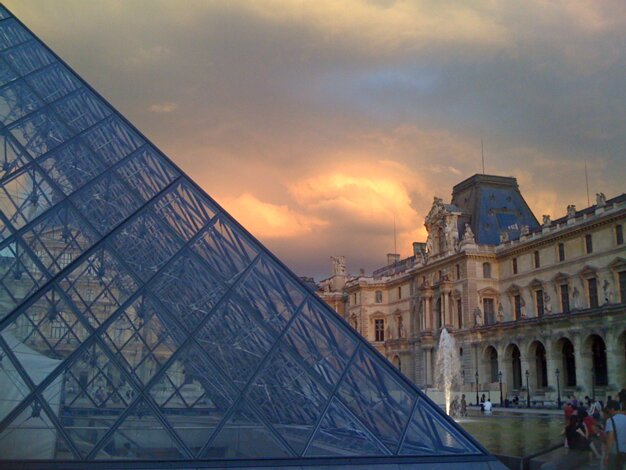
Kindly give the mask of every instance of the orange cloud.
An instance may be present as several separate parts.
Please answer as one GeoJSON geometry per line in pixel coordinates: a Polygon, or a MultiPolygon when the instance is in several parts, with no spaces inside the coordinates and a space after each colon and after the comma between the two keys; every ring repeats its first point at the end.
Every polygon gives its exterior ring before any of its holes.
{"type": "Polygon", "coordinates": [[[236,198],[228,198],[223,200],[223,204],[227,211],[233,215],[239,222],[255,236],[261,238],[286,238],[304,235],[326,225],[326,221],[315,217],[307,216],[294,212],[286,205],[277,205],[261,201],[251,194],[245,193],[236,198]]]}

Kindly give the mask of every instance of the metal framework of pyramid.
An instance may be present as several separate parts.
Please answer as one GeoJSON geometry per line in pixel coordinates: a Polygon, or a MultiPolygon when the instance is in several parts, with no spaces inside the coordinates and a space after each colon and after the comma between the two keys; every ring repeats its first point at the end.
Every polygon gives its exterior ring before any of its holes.
{"type": "Polygon", "coordinates": [[[169,461],[220,466],[226,461],[303,465],[339,462],[368,462],[473,461],[475,465],[493,465],[493,457],[446,416],[300,281],[27,29],[4,6],[0,11],[0,465],[33,460],[36,468],[60,462],[154,461],[150,469],[169,461]]]}

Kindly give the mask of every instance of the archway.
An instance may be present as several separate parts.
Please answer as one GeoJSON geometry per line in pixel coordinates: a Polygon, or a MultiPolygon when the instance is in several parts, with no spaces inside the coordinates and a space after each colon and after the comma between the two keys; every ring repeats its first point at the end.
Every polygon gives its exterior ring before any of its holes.
{"type": "Polygon", "coordinates": [[[567,338],[561,338],[554,344],[553,355],[557,360],[557,366],[560,372],[560,379],[561,386],[568,387],[573,387],[577,386],[576,367],[574,344],[567,338]]]}
{"type": "Polygon", "coordinates": [[[604,340],[598,335],[593,334],[589,337],[587,341],[588,346],[591,350],[592,364],[594,386],[604,386],[608,385],[608,372],[606,350],[606,346],[604,340]]]}
{"type": "Polygon", "coordinates": [[[485,350],[483,356],[484,369],[485,375],[489,382],[498,382],[498,373],[499,369],[498,362],[498,354],[496,349],[492,346],[488,346],[485,350]]]}
{"type": "Polygon", "coordinates": [[[518,346],[514,344],[510,344],[507,348],[505,353],[506,357],[507,367],[507,377],[512,377],[512,389],[519,390],[522,386],[521,358],[521,354],[518,346]]]}

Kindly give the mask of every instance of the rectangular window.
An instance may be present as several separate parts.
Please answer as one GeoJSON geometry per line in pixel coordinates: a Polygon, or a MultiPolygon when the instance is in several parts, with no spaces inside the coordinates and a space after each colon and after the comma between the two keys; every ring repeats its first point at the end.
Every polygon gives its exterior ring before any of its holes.
{"type": "Polygon", "coordinates": [[[353,295],[353,305],[356,305],[357,303],[357,295],[355,292],[353,295]]]}
{"type": "Polygon", "coordinates": [[[562,312],[567,314],[570,310],[569,299],[569,293],[568,284],[562,284],[560,287],[561,300],[562,312]]]}
{"type": "Polygon", "coordinates": [[[384,320],[382,319],[376,319],[375,322],[375,341],[379,342],[385,340],[384,335],[384,320]]]}
{"type": "Polygon", "coordinates": [[[535,292],[536,304],[536,308],[537,316],[541,318],[544,314],[544,299],[543,290],[540,289],[535,292]]]}
{"type": "Polygon", "coordinates": [[[463,326],[463,310],[462,299],[460,298],[458,299],[457,300],[457,313],[458,327],[460,330],[463,326]]]}
{"type": "Polygon", "coordinates": [[[53,320],[51,323],[51,329],[50,334],[52,339],[58,339],[63,338],[67,331],[67,327],[65,323],[63,321],[59,320],[53,320]]]}
{"type": "Polygon", "coordinates": [[[383,299],[382,291],[375,291],[375,302],[378,303],[382,303],[383,299]]]}
{"type": "Polygon", "coordinates": [[[402,299],[402,288],[400,285],[398,288],[398,299],[402,299]]]}
{"type": "Polygon", "coordinates": [[[586,252],[587,254],[591,254],[593,251],[593,245],[592,236],[591,234],[587,234],[586,236],[585,234],[585,244],[586,252]]]}
{"type": "Polygon", "coordinates": [[[618,273],[619,279],[620,303],[626,303],[626,271],[622,271],[618,273]]]}
{"type": "Polygon", "coordinates": [[[564,243],[559,243],[558,246],[558,258],[561,262],[565,260],[565,248],[564,243]]]}
{"type": "Polygon", "coordinates": [[[516,321],[521,319],[521,297],[519,294],[514,296],[514,311],[516,321]]]}
{"type": "Polygon", "coordinates": [[[487,298],[483,299],[484,315],[485,320],[485,324],[490,325],[495,323],[495,318],[494,299],[487,298]]]}
{"type": "Polygon", "coordinates": [[[512,270],[513,274],[518,274],[518,262],[516,257],[512,259],[512,270]]]}
{"type": "Polygon", "coordinates": [[[598,307],[598,301],[597,282],[596,278],[590,278],[592,279],[588,279],[589,303],[590,308],[593,308],[598,307]]]}
{"type": "Polygon", "coordinates": [[[540,255],[539,251],[535,251],[534,254],[534,266],[535,268],[539,268],[540,266],[540,255]]]}
{"type": "Polygon", "coordinates": [[[460,265],[458,264],[456,264],[456,279],[459,280],[460,280],[461,276],[460,265]]]}
{"type": "Polygon", "coordinates": [[[621,245],[624,243],[623,232],[623,226],[621,225],[616,225],[615,228],[616,245],[621,245]]]}

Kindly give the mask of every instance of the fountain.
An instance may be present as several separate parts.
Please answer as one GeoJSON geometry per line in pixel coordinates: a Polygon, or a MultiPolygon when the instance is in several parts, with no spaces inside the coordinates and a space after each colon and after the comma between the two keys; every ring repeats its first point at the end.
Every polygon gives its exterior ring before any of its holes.
{"type": "Polygon", "coordinates": [[[448,332],[445,328],[441,330],[436,356],[436,386],[444,392],[446,413],[450,415],[450,408],[452,391],[453,387],[459,386],[460,370],[460,359],[454,338],[448,332]]]}

